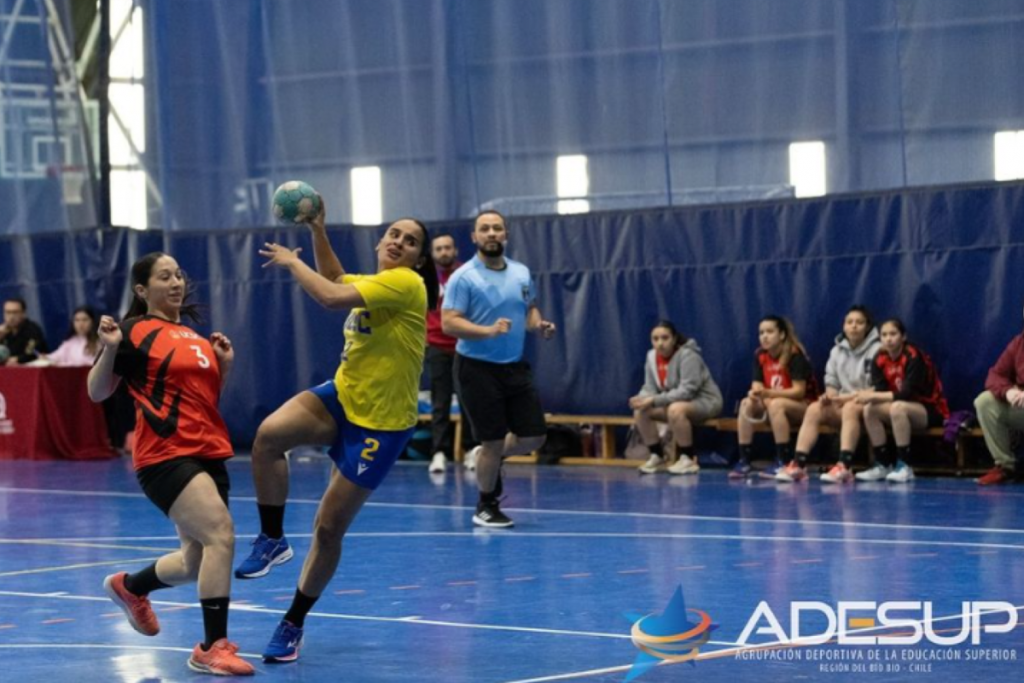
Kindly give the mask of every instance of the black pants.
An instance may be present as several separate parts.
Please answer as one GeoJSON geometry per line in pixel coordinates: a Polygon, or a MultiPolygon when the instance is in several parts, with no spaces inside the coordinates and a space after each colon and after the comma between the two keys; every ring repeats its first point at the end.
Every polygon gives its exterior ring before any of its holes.
{"type": "MultiPolygon", "coordinates": [[[[450,415],[453,395],[457,394],[454,371],[455,353],[449,353],[429,345],[426,350],[426,364],[429,374],[432,410],[431,415],[432,449],[431,453],[443,452],[449,460],[453,459],[453,444],[454,426],[450,419],[450,415]]],[[[465,451],[470,442],[468,424],[463,423],[462,447],[465,451]]]]}

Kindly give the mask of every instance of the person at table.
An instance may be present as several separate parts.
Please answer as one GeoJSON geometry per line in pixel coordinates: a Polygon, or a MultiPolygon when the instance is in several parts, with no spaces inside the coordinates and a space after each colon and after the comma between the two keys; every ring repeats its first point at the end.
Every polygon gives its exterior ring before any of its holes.
{"type": "Polygon", "coordinates": [[[70,328],[64,341],[54,352],[45,357],[53,365],[68,367],[88,367],[92,366],[101,348],[98,332],[98,319],[95,311],[90,306],[79,306],[73,313],[70,328]]]}
{"type": "Polygon", "coordinates": [[[39,325],[27,317],[27,306],[24,299],[14,297],[5,300],[3,306],[3,322],[0,326],[0,344],[7,349],[5,365],[11,366],[28,363],[34,361],[49,350],[42,330],[39,325]]]}

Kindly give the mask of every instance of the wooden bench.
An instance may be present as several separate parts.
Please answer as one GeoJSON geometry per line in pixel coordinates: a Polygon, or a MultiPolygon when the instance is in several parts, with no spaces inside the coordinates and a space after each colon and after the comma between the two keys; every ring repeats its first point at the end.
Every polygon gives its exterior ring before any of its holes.
{"type": "MultiPolygon", "coordinates": [[[[959,475],[970,473],[980,473],[987,469],[968,468],[966,463],[967,445],[971,439],[983,439],[983,433],[979,426],[959,433],[955,445],[955,459],[954,468],[929,466],[915,466],[914,471],[925,473],[948,474],[953,473],[959,475]]],[[[716,429],[723,432],[736,432],[738,428],[738,418],[720,418],[704,423],[710,426],[713,422],[716,429]]],[[[935,427],[914,435],[938,439],[942,439],[944,435],[944,427],[935,427]]],[[[768,422],[755,423],[755,432],[770,433],[772,428],[768,422]]],[[[820,428],[820,435],[837,434],[838,430],[823,424],[820,428]]],[[[874,463],[873,449],[869,445],[869,465],[874,463]]],[[[798,431],[800,425],[794,425],[793,432],[798,431]]]]}
{"type": "MultiPolygon", "coordinates": [[[[633,425],[633,415],[601,415],[545,414],[547,425],[565,425],[576,426],[591,425],[596,428],[595,438],[600,440],[601,448],[599,457],[562,457],[558,464],[573,465],[591,465],[637,467],[639,461],[617,457],[615,431],[616,427],[628,427],[633,425]]],[[[977,427],[960,433],[955,444],[955,459],[954,468],[938,466],[915,466],[915,471],[926,473],[963,475],[981,473],[988,468],[967,468],[967,444],[973,439],[983,439],[982,430],[977,427]]],[[[712,428],[720,432],[735,433],[738,428],[738,419],[733,417],[723,417],[706,421],[696,427],[712,428]]],[[[455,426],[453,455],[456,462],[462,462],[464,458],[462,447],[463,422],[460,414],[452,414],[451,419],[455,426]]],[[[520,464],[536,464],[538,460],[537,453],[528,455],[509,457],[506,462],[520,464]]],[[[929,429],[921,434],[930,438],[943,439],[944,429],[940,427],[929,429]]],[[[756,433],[771,433],[770,424],[766,421],[754,425],[756,433]]],[[[833,435],[839,433],[836,429],[823,424],[820,429],[821,435],[833,435]]],[[[419,414],[419,421],[428,424],[431,420],[431,414],[419,414]]],[[[869,445],[869,463],[873,463],[873,453],[869,445]]],[[[800,425],[794,425],[793,432],[797,431],[800,425]]]]}

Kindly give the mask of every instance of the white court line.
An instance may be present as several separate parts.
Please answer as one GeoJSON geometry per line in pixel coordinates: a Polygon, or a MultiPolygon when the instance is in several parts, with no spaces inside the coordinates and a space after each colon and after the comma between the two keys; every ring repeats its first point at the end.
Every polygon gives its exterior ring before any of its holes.
{"type": "MultiPolygon", "coordinates": [[[[778,641],[753,645],[738,645],[734,643],[727,643],[728,647],[699,654],[687,662],[721,658],[731,654],[737,654],[741,652],[754,652],[782,647],[811,647],[834,644],[833,643],[806,643],[815,636],[809,636],[808,638],[789,642],[778,641]]],[[[505,683],[548,683],[554,681],[568,680],[611,673],[626,672],[634,666],[629,664],[582,671],[570,672],[526,679],[519,679],[505,683]]],[[[846,631],[851,635],[861,635],[876,631],[885,631],[893,627],[881,625],[846,631]]],[[[930,621],[925,619],[917,620],[916,623],[922,626],[926,623],[936,623],[963,618],[961,613],[942,617],[933,617],[930,621]]],[[[685,663],[680,661],[663,660],[655,666],[670,666],[685,663]]],[[[1004,614],[1000,611],[993,610],[980,612],[979,614],[1004,614]]],[[[1024,605],[1014,606],[1018,612],[1024,609],[1024,605]]]]}
{"type": "MultiPolygon", "coordinates": [[[[946,547],[996,549],[1024,551],[1024,545],[980,542],[853,538],[840,537],[776,536],[760,536],[737,534],[661,533],[595,532],[542,532],[515,531],[511,532],[499,532],[488,537],[514,541],[518,539],[541,538],[587,539],[609,539],[707,540],[771,542],[788,543],[816,543],[862,545],[946,547]]],[[[475,538],[489,534],[479,530],[469,531],[378,532],[350,532],[345,535],[349,538],[475,538]]],[[[308,538],[310,534],[288,535],[293,538],[308,538]]],[[[158,550],[158,548],[144,548],[148,550],[158,550]]]]}
{"type": "MultiPolygon", "coordinates": [[[[507,508],[505,511],[528,514],[611,517],[645,519],[724,522],[763,524],[778,524],[848,528],[931,531],[942,532],[989,533],[1024,535],[1024,528],[998,528],[912,525],[838,521],[687,515],[617,511],[596,511],[529,508],[507,508]]],[[[146,499],[143,493],[136,493],[0,487],[0,492],[37,494],[74,495],[93,497],[117,497],[146,499]]],[[[476,507],[470,506],[374,502],[366,502],[367,507],[456,511],[473,511],[476,507]]],[[[289,499],[288,504],[309,505],[320,505],[320,499],[289,499]]],[[[238,501],[255,502],[257,498],[237,496],[231,498],[238,501]]]]}
{"type": "MultiPolygon", "coordinates": [[[[35,545],[100,549],[110,549],[144,551],[163,551],[172,552],[180,550],[180,546],[171,548],[163,548],[148,546],[130,546],[110,544],[103,544],[91,542],[96,539],[64,539],[58,538],[36,539],[20,539],[14,538],[6,539],[0,538],[0,544],[15,545],[35,545]]],[[[170,536],[160,540],[177,540],[178,536],[170,536]]],[[[129,540],[112,538],[102,540],[129,540]]]]}
{"type": "Polygon", "coordinates": [[[120,560],[89,563],[85,563],[20,570],[4,572],[0,572],[0,578],[5,577],[24,575],[45,573],[49,572],[105,566],[111,566],[141,562],[151,562],[159,560],[161,557],[147,557],[145,558],[128,558],[120,560]]]}
{"type": "MultiPolygon", "coordinates": [[[[124,645],[73,643],[54,643],[52,644],[0,644],[0,649],[105,649],[174,652],[192,654],[193,648],[188,647],[154,646],[124,645]]],[[[260,660],[263,655],[238,652],[237,656],[241,657],[260,660]]]]}
{"type": "MultiPolygon", "coordinates": [[[[627,633],[610,633],[527,627],[430,620],[406,617],[383,617],[363,615],[311,612],[306,616],[328,619],[424,625],[492,631],[601,638],[605,639],[630,640],[631,636],[627,633]]],[[[103,602],[110,603],[109,598],[103,597],[65,594],[59,595],[18,591],[0,591],[0,596],[103,602]]],[[[243,611],[265,614],[284,615],[288,610],[245,605],[231,604],[231,612],[243,611]]],[[[151,600],[153,605],[200,608],[198,603],[191,603],[151,600]]],[[[716,642],[720,645],[732,645],[727,642],[716,642]]]]}

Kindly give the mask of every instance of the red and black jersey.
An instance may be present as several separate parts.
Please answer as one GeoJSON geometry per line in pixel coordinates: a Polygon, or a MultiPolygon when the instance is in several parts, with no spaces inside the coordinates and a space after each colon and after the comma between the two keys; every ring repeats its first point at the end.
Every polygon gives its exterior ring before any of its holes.
{"type": "Polygon", "coordinates": [[[879,350],[874,359],[872,366],[872,383],[876,391],[883,392],[888,391],[893,393],[894,400],[916,402],[932,408],[945,419],[949,417],[949,408],[943,393],[941,381],[930,357],[924,352],[912,344],[906,343],[900,355],[895,360],[884,350],[879,350]]]}
{"type": "Polygon", "coordinates": [[[798,351],[791,357],[787,366],[783,366],[780,359],[774,358],[764,348],[759,348],[755,354],[754,369],[754,381],[762,383],[767,389],[791,389],[794,381],[802,381],[806,383],[805,394],[803,400],[809,403],[817,399],[819,391],[816,379],[813,373],[813,369],[808,359],[803,353],[798,351]]]}
{"type": "Polygon", "coordinates": [[[232,457],[233,453],[226,427],[217,407],[220,393],[221,377],[218,360],[209,341],[186,326],[153,316],[141,316],[121,323],[123,337],[114,363],[114,372],[124,380],[136,406],[135,442],[133,456],[135,470],[174,458],[188,456],[215,459],[232,457]]]}

